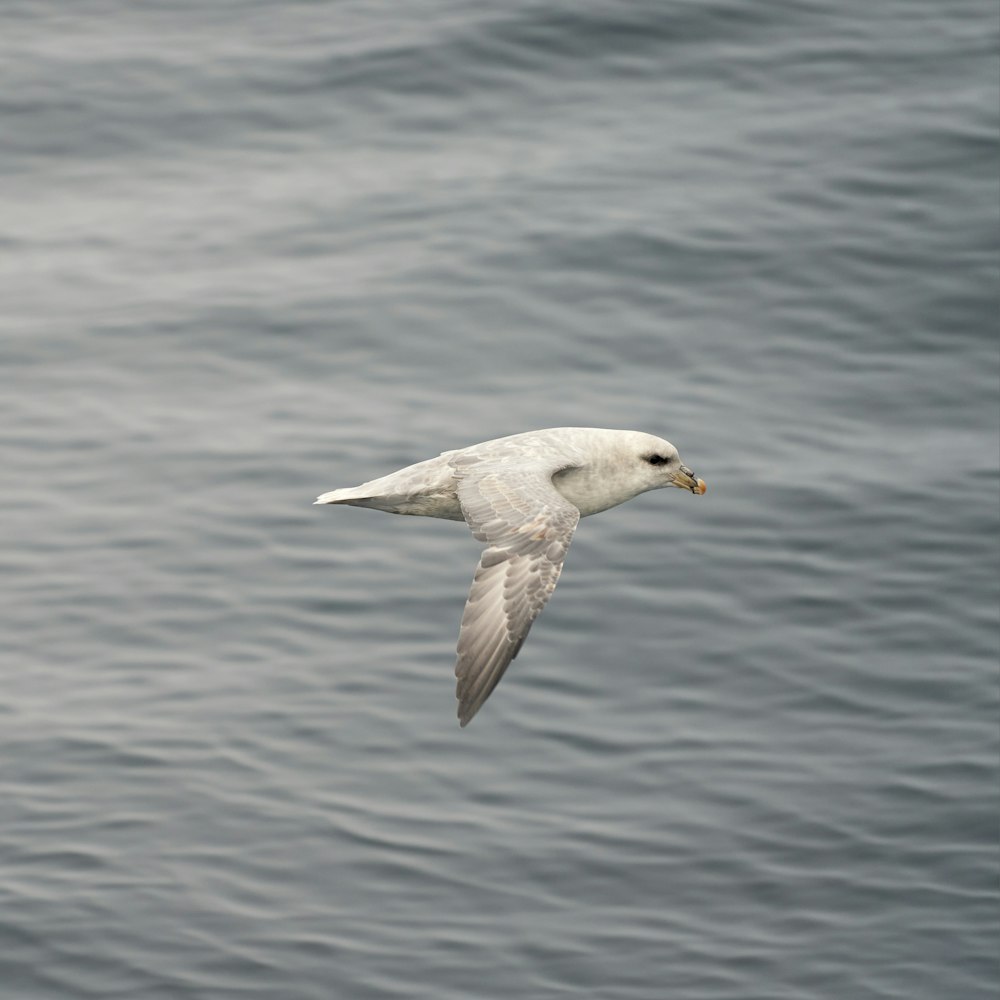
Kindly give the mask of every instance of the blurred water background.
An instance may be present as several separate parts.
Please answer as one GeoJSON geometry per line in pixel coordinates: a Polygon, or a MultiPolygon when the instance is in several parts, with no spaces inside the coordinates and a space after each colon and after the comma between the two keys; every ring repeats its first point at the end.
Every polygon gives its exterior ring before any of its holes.
{"type": "Polygon", "coordinates": [[[619,1000],[935,1000],[997,996],[998,901],[998,11],[987,0],[758,0],[266,3],[9,0],[0,9],[0,284],[0,494],[0,995],[6,1000],[598,997],[619,1000]],[[482,439],[560,424],[639,428],[669,437],[710,488],[705,498],[659,491],[581,525],[559,590],[498,690],[467,731],[454,721],[453,647],[478,547],[462,524],[310,506],[313,496],[482,439]]]}

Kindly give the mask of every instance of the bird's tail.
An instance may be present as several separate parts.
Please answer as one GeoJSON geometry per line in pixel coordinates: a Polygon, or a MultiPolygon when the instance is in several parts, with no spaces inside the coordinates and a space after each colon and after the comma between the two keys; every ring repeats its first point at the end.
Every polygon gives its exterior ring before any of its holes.
{"type": "Polygon", "coordinates": [[[360,500],[370,499],[370,493],[366,491],[355,488],[347,488],[326,492],[315,499],[314,504],[336,504],[340,503],[357,505],[360,500]]]}

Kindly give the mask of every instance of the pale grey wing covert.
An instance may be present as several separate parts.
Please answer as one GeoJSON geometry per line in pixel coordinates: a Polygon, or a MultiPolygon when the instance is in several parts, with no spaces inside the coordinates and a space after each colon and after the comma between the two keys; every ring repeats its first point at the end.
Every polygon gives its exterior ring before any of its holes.
{"type": "Polygon", "coordinates": [[[488,698],[523,643],[532,624],[548,600],[557,582],[581,512],[554,489],[551,476],[568,463],[541,462],[521,469],[500,461],[477,461],[473,459],[460,465],[457,493],[464,515],[476,538],[489,544],[480,558],[461,623],[457,652],[456,672],[459,723],[464,727],[488,698]]]}

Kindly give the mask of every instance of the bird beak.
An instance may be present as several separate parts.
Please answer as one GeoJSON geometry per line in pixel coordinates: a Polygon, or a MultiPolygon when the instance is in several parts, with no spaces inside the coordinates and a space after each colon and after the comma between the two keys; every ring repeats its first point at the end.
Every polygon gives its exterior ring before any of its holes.
{"type": "Polygon", "coordinates": [[[686,489],[695,494],[702,495],[706,492],[707,487],[704,481],[695,477],[693,472],[685,466],[681,466],[678,472],[674,474],[673,481],[673,485],[678,488],[686,489]]]}

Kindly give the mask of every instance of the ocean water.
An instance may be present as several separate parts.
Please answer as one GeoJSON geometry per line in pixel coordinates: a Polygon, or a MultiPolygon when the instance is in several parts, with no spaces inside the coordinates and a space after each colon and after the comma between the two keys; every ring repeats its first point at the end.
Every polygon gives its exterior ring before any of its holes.
{"type": "Polygon", "coordinates": [[[568,2],[162,2],[11,0],[0,7],[0,287],[0,995],[5,1000],[613,998],[617,1000],[986,1000],[1000,984],[998,565],[998,12],[987,0],[568,2]],[[560,424],[639,428],[668,437],[710,489],[704,498],[659,491],[581,523],[558,590],[502,684],[467,730],[455,723],[452,651],[478,547],[462,524],[311,506],[315,494],[491,437],[560,424]]]}

